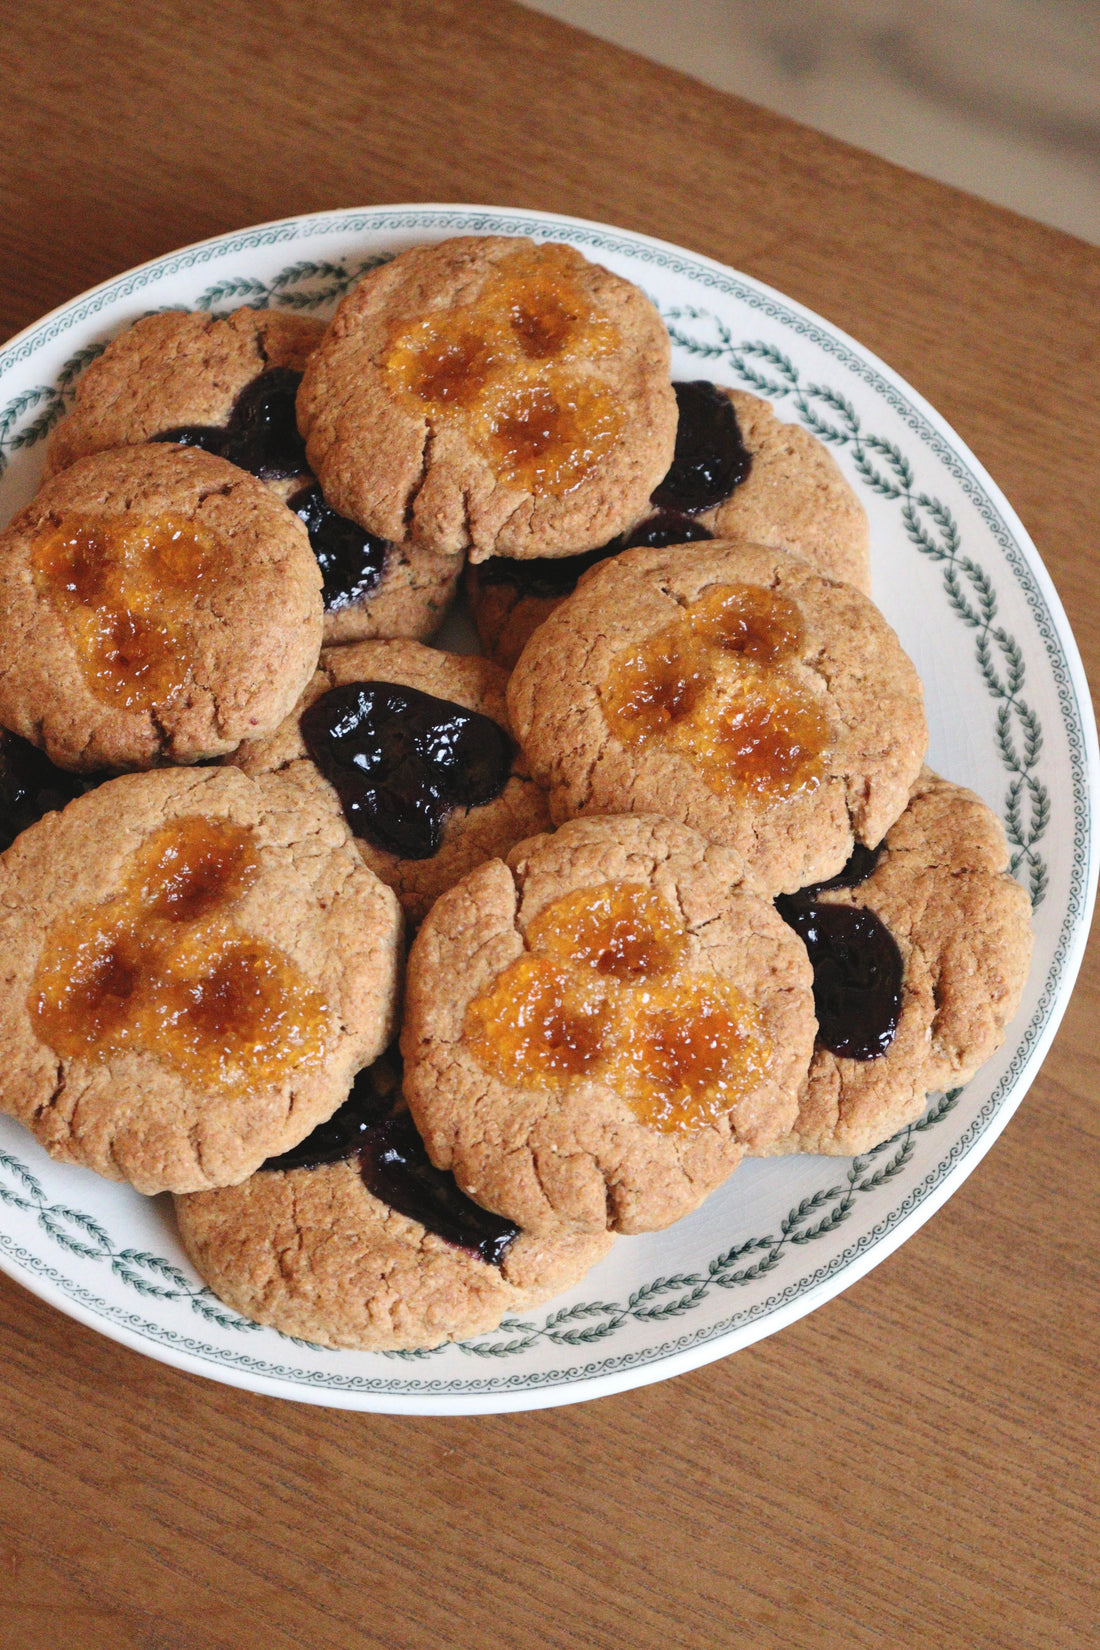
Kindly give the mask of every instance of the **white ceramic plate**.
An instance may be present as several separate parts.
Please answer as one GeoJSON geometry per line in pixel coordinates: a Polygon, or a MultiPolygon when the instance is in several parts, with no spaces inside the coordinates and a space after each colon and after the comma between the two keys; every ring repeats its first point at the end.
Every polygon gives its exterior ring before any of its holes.
{"type": "Polygon", "coordinates": [[[0,1117],[0,1267],[61,1310],[131,1347],[182,1368],[264,1393],[351,1408],[424,1414],[493,1412],[573,1402],[665,1378],[735,1351],[817,1307],[868,1271],[918,1228],[974,1168],[1020,1102],[1056,1031],[1079,966],[1096,889],[1097,737],[1077,648],[1040,558],[1003,496],[944,421],[891,371],[837,329],[761,284],[678,247],[581,220],[488,208],[418,206],[350,211],[292,219],[213,239],[145,265],[74,300],[23,333],[0,352],[0,523],[32,496],[42,467],[43,438],[64,407],[81,368],[118,332],[148,310],[268,304],[327,314],[362,270],[403,247],[456,234],[498,233],[564,241],[639,284],[656,302],[674,338],[673,377],[708,377],[761,394],[828,443],[870,514],[875,596],[918,666],[926,688],[933,767],[978,791],[1006,822],[1016,873],[1034,898],[1036,941],[1031,978],[1003,1049],[963,1091],[934,1098],[924,1119],[862,1159],[788,1158],[747,1164],[695,1214],[664,1233],[622,1240],[578,1288],[546,1308],[471,1342],[417,1355],[329,1352],[242,1321],[202,1287],[177,1242],[169,1198],[149,1199],[83,1171],[55,1164],[17,1123],[0,1117]]]}

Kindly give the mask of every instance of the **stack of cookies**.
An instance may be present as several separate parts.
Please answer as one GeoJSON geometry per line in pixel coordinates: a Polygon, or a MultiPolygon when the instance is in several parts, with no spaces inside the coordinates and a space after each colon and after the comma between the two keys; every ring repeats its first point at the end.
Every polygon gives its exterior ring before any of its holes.
{"type": "Polygon", "coordinates": [[[47,480],[0,538],[0,1043],[6,1058],[0,1101],[56,1157],[174,1200],[187,1253],[218,1296],[254,1319],[325,1346],[424,1347],[480,1332],[574,1284],[619,1235],[661,1229],[698,1206],[749,1155],[863,1152],[920,1115],[929,1092],[966,1081],[999,1044],[1022,991],[1031,945],[1028,899],[1008,874],[1004,830],[981,801],[924,766],[927,736],[918,675],[870,597],[867,521],[827,450],[756,397],[706,382],[671,383],[666,329],[641,291],[565,246],[475,236],[412,249],[363,277],[328,325],[283,312],[159,313],[139,321],[88,368],[49,444],[47,480]],[[428,646],[464,574],[485,657],[455,656],[428,646]]]}

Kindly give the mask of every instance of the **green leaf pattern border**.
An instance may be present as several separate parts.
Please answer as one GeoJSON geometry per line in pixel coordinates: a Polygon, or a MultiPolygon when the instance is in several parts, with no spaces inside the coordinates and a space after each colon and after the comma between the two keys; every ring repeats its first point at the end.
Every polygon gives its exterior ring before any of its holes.
{"type": "MultiPolygon", "coordinates": [[[[196,1358],[276,1380],[361,1394],[474,1395],[550,1387],[648,1365],[770,1314],[826,1282],[876,1244],[924,1202],[980,1140],[1029,1059],[1052,1010],[1088,895],[1090,806],[1082,716],[1064,649],[1040,586],[1014,537],[975,474],[919,409],[852,347],[769,291],[745,284],[732,273],[659,243],[645,243],[589,225],[467,209],[412,211],[369,210],[273,224],[198,245],[130,272],[60,311],[0,353],[0,375],[65,331],[154,282],[230,254],[328,232],[460,231],[554,238],[656,266],[735,299],[811,342],[873,388],[957,482],[999,545],[1032,614],[1056,687],[1072,776],[1074,831],[1067,909],[1036,1009],[997,1087],[944,1157],[881,1220],[830,1261],[753,1306],[665,1343],[579,1366],[476,1380],[395,1380],[281,1366],[201,1341],[113,1306],[0,1232],[0,1248],[21,1268],[33,1272],[92,1314],[196,1358]]],[[[744,382],[764,393],[763,374],[771,370],[812,432],[852,450],[857,469],[870,489],[900,499],[907,535],[921,553],[943,561],[949,603],[965,626],[977,632],[978,665],[998,706],[998,745],[1022,806],[1005,810],[1017,867],[1025,866],[1035,903],[1045,892],[1046,867],[1035,849],[1049,822],[1049,802],[1036,772],[1043,739],[1021,695],[1023,661],[1010,637],[995,627],[996,595],[984,571],[962,555],[949,513],[924,493],[914,493],[911,467],[897,448],[863,433],[849,403],[825,387],[803,384],[785,356],[768,344],[737,344],[719,334],[712,340],[676,341],[695,354],[723,353],[744,382]],[[815,400],[839,421],[830,425],[815,400]],[[929,533],[922,510],[941,536],[929,533]]],[[[895,1140],[851,1164],[847,1183],[822,1191],[790,1213],[776,1238],[751,1239],[711,1261],[708,1274],[656,1279],[622,1306],[594,1302],[552,1313],[541,1327],[510,1319],[501,1328],[512,1340],[462,1343],[462,1350],[490,1358],[516,1355],[542,1336],[567,1347],[599,1341],[632,1318],[659,1321],[687,1313],[716,1287],[733,1287],[762,1275],[761,1262],[737,1269],[735,1263],[758,1247],[777,1264],[783,1248],[825,1235],[848,1215],[856,1197],[877,1190],[907,1165],[916,1131],[938,1123],[957,1102],[955,1090],[895,1140]],[[894,1148],[894,1158],[868,1175],[871,1158],[894,1148]]],[[[291,264],[247,295],[231,282],[214,283],[194,302],[210,309],[250,300],[308,309],[332,300],[375,260],[291,264]]],[[[203,1291],[162,1257],[115,1247],[101,1226],[95,1235],[80,1212],[49,1206],[42,1223],[112,1260],[112,1270],[144,1294],[179,1291],[203,1317],[203,1291]]],[[[93,343],[67,360],[51,386],[21,393],[0,410],[0,474],[11,453],[43,439],[66,405],[79,372],[105,345],[93,343]]],[[[667,317],[722,325],[710,311],[683,305],[667,317]]],[[[19,1163],[16,1178],[32,1174],[19,1163]]],[[[256,1328],[240,1318],[232,1327],[256,1328]]]]}

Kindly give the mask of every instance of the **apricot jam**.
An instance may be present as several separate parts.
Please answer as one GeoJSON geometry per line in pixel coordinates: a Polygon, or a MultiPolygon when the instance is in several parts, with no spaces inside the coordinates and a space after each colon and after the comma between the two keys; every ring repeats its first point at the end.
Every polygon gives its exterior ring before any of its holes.
{"type": "Polygon", "coordinates": [[[168,513],[146,518],[70,515],[35,539],[30,553],[36,590],[59,614],[73,644],[88,687],[97,698],[125,709],[146,710],[171,700],[185,687],[194,646],[194,606],[200,589],[219,561],[219,546],[214,536],[192,519],[168,513]]]}
{"type": "Polygon", "coordinates": [[[396,327],[381,363],[393,390],[434,422],[456,423],[490,463],[496,475],[537,495],[567,493],[586,477],[618,440],[624,419],[621,403],[592,373],[592,363],[618,346],[618,328],[595,309],[582,284],[585,260],[570,248],[555,245],[510,251],[487,276],[473,300],[396,327]]]}
{"type": "Polygon", "coordinates": [[[553,903],[529,924],[526,939],[531,951],[590,966],[599,974],[629,983],[671,974],[679,967],[687,941],[678,915],[666,899],[643,884],[616,882],[574,892],[553,903]]]}
{"type": "Polygon", "coordinates": [[[328,1010],[291,959],[275,947],[238,930],[233,911],[260,872],[255,845],[247,828],[200,816],[187,816],[161,828],[131,858],[121,890],[112,900],[62,917],[48,932],[27,1003],[40,1040],[64,1058],[104,1062],[126,1050],[152,1055],[200,1087],[214,1089],[266,1086],[280,1082],[293,1070],[316,1063],[323,1056],[328,1010]]]}
{"type": "Polygon", "coordinates": [[[658,892],[640,884],[618,881],[576,891],[545,907],[527,928],[528,951],[501,973],[487,993],[471,1003],[466,1016],[466,1038],[475,1057],[488,1071],[516,1087],[560,1087],[590,1077],[614,1089],[642,1122],[663,1132],[694,1130],[714,1122],[766,1076],[771,1053],[758,1010],[736,987],[712,973],[687,970],[688,933],[678,909],[658,892]]]}
{"type": "Polygon", "coordinates": [[[804,644],[799,609],[781,592],[744,584],[716,588],[642,643],[618,654],[599,693],[604,717],[615,736],[627,747],[656,741],[687,755],[699,767],[707,785],[719,795],[773,802],[818,787],[831,734],[825,709],[796,667],[804,644]]]}
{"type": "Polygon", "coordinates": [[[740,1097],[766,1077],[770,1047],[763,1034],[758,1011],[735,986],[712,976],[634,993],[620,1002],[612,1033],[613,1053],[608,1072],[609,1082],[625,1097],[640,1120],[667,1132],[697,1128],[716,1122],[740,1097]]]}

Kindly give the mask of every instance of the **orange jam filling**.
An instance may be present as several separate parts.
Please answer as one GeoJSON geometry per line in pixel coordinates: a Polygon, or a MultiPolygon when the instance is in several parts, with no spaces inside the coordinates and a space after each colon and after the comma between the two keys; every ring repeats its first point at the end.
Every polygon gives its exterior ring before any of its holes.
{"type": "Polygon", "coordinates": [[[667,1132],[697,1128],[717,1121],[737,1100],[766,1077],[770,1049],[756,1009],[735,986],[713,976],[650,989],[620,1004],[612,1034],[613,1055],[608,1074],[612,1086],[625,1097],[640,1120],[667,1132]]]}
{"type": "Polygon", "coordinates": [[[526,932],[530,950],[594,968],[597,974],[629,983],[667,975],[678,969],[686,947],[686,934],[677,912],[665,898],[645,885],[626,882],[616,882],[579,890],[558,900],[533,919],[526,932]]]}
{"type": "Polygon", "coordinates": [[[236,929],[233,910],[259,874],[259,861],[251,834],[245,827],[191,815],[163,827],[132,857],[122,889],[111,901],[62,917],[48,933],[29,997],[29,1008],[40,1040],[63,1057],[102,1062],[125,1050],[156,1056],[196,1085],[210,1089],[264,1086],[280,1082],[295,1069],[316,1063],[324,1054],[328,1007],[285,953],[236,929]]]}
{"type": "Polygon", "coordinates": [[[690,973],[686,966],[689,937],[679,911],[663,896],[643,885],[620,881],[570,893],[541,911],[526,931],[530,950],[501,973],[486,994],[469,1004],[465,1029],[469,1048],[486,1070],[517,1087],[566,1087],[574,1080],[591,1077],[614,1089],[642,1122],[663,1132],[694,1130],[715,1122],[767,1076],[771,1051],[757,1008],[734,986],[711,973],[690,973]]]}
{"type": "Polygon", "coordinates": [[[620,437],[624,411],[618,398],[591,376],[591,364],[614,350],[620,338],[616,326],[594,308],[580,280],[586,261],[569,247],[518,248],[504,257],[485,280],[473,300],[396,327],[383,358],[383,369],[396,391],[418,405],[432,421],[456,423],[488,460],[499,477],[537,495],[567,493],[588,476],[620,437]]]}
{"type": "Polygon", "coordinates": [[[607,1014],[606,995],[598,983],[548,958],[523,955],[500,975],[489,993],[471,1003],[467,1012],[466,1033],[476,1058],[504,1080],[522,1086],[583,1076],[593,1068],[602,1050],[607,1014]]]}
{"type": "Polygon", "coordinates": [[[793,602],[779,591],[737,585],[717,588],[639,645],[619,654],[599,692],[604,716],[613,734],[627,747],[657,741],[688,756],[698,765],[708,786],[721,796],[776,801],[818,787],[831,735],[825,709],[797,665],[803,643],[801,615],[793,602]]]}
{"type": "Polygon", "coordinates": [[[185,687],[194,646],[194,604],[200,588],[220,559],[218,542],[204,527],[185,517],[167,513],[150,518],[102,517],[73,514],[37,537],[30,550],[35,590],[58,611],[74,646],[89,689],[98,698],[126,709],[146,710],[170,700],[185,687]]]}

